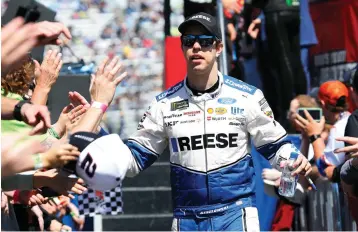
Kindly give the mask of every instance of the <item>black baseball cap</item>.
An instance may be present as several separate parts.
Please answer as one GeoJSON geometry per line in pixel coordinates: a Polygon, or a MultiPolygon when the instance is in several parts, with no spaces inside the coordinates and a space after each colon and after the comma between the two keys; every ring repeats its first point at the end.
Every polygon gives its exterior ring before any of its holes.
{"type": "Polygon", "coordinates": [[[188,27],[189,26],[195,24],[199,24],[203,26],[204,28],[208,30],[208,32],[215,36],[219,39],[221,40],[222,39],[220,31],[215,17],[209,14],[203,12],[199,12],[199,13],[193,15],[187,18],[184,22],[179,25],[178,29],[181,34],[184,34],[188,27]]]}

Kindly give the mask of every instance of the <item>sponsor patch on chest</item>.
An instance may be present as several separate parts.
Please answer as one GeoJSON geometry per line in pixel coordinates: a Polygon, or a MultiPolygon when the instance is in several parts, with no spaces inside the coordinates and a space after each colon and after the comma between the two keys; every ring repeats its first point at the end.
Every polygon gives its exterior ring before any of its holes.
{"type": "Polygon", "coordinates": [[[176,101],[178,102],[172,102],[171,105],[171,111],[179,110],[183,110],[189,108],[189,103],[188,99],[184,99],[186,100],[176,101]]]}

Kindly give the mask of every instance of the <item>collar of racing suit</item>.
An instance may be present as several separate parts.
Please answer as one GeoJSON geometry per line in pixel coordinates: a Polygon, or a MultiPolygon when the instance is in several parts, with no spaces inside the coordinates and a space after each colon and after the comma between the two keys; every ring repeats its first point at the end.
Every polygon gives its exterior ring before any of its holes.
{"type": "Polygon", "coordinates": [[[222,88],[223,82],[223,75],[218,70],[218,83],[215,83],[215,85],[209,89],[205,91],[201,92],[202,91],[193,90],[193,89],[189,87],[188,80],[188,79],[186,76],[184,85],[187,92],[191,98],[194,102],[200,102],[209,100],[214,99],[220,94],[222,88]]]}
{"type": "Polygon", "coordinates": [[[206,93],[210,93],[215,91],[219,86],[220,80],[219,82],[219,77],[216,82],[213,86],[208,89],[203,91],[201,90],[197,90],[191,87],[190,86],[188,82],[186,82],[187,89],[188,88],[189,88],[193,94],[193,95],[198,96],[202,95],[206,93]]]}

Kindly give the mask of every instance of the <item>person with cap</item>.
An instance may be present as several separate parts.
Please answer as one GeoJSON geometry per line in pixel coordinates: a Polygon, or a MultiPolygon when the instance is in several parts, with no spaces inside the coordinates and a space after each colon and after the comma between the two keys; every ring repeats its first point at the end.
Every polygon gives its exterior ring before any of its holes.
{"type": "MultiPolygon", "coordinates": [[[[190,17],[180,25],[182,51],[187,63],[187,78],[162,93],[157,95],[143,116],[134,135],[125,143],[116,135],[103,136],[94,140],[85,136],[89,144],[81,153],[76,168],[77,172],[91,188],[99,190],[112,189],[124,176],[133,177],[153,164],[168,145],[170,152],[171,182],[174,217],[172,230],[239,230],[260,231],[255,194],[255,174],[251,152],[251,139],[259,152],[270,161],[273,167],[279,169],[281,161],[291,158],[295,158],[293,175],[308,175],[312,168],[307,160],[290,141],[286,140],[287,133],[279,123],[275,121],[271,110],[261,91],[254,87],[232,77],[219,73],[217,60],[223,49],[220,32],[216,19],[211,14],[199,13],[190,17]]],[[[115,77],[104,74],[97,76],[92,88],[97,90],[91,92],[92,100],[106,106],[112,101],[114,93],[111,88],[105,88],[106,83],[115,83],[115,77]]],[[[92,113],[91,119],[96,121],[103,116],[103,111],[91,107],[84,117],[92,113]]],[[[99,70],[106,69],[102,65],[99,70]]],[[[79,138],[79,134],[73,134],[79,138]]]]}
{"type": "Polygon", "coordinates": [[[336,141],[336,138],[344,136],[345,127],[350,114],[348,111],[348,104],[349,92],[347,87],[341,82],[337,80],[327,81],[320,86],[318,93],[318,101],[322,109],[323,115],[322,119],[318,122],[312,119],[312,118],[306,110],[306,119],[297,114],[294,116],[296,117],[295,121],[300,128],[306,133],[313,147],[316,164],[321,175],[329,178],[333,182],[340,182],[340,169],[345,160],[345,153],[335,153],[335,150],[339,148],[344,147],[344,143],[340,141],[336,141]],[[324,129],[324,124],[326,123],[334,126],[330,130],[326,146],[321,136],[321,134],[324,129]]]}

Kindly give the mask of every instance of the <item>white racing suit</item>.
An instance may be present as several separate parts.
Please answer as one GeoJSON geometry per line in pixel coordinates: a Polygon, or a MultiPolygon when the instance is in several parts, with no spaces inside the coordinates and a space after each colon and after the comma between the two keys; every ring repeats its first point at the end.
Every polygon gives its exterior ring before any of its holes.
{"type": "Polygon", "coordinates": [[[130,156],[130,161],[128,165],[127,176],[134,176],[154,163],[168,145],[170,149],[171,181],[174,216],[173,230],[237,230],[259,231],[258,213],[256,208],[254,175],[262,175],[254,172],[253,160],[250,153],[250,138],[260,153],[268,159],[274,168],[279,167],[279,162],[290,157],[291,153],[295,153],[295,158],[299,152],[290,142],[285,140],[286,132],[279,123],[275,121],[271,110],[261,91],[254,87],[231,77],[219,75],[219,87],[213,92],[204,94],[200,96],[194,96],[184,80],[156,97],[142,118],[137,131],[125,144],[119,143],[121,156],[130,156]]]}

